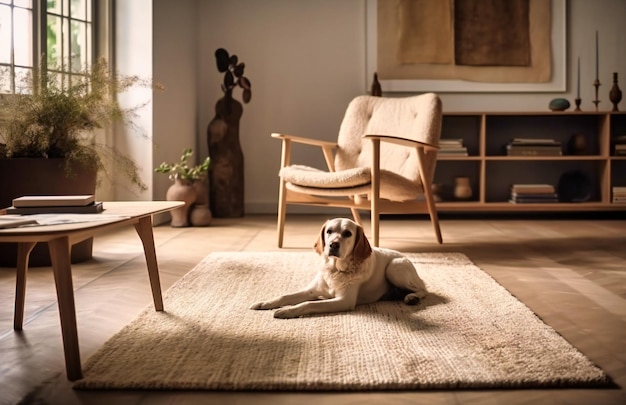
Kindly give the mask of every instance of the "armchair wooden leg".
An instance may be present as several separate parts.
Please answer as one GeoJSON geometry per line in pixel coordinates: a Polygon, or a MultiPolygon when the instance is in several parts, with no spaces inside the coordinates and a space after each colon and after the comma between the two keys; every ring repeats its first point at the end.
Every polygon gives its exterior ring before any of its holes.
{"type": "MultiPolygon", "coordinates": [[[[286,213],[287,197],[287,191],[285,182],[280,176],[279,181],[279,199],[278,212],[277,225],[278,247],[283,248],[284,229],[286,213]]],[[[287,167],[290,163],[291,149],[291,141],[288,139],[283,139],[281,153],[281,168],[287,167]]]]}
{"type": "Polygon", "coordinates": [[[380,209],[379,205],[380,191],[380,140],[375,138],[372,142],[372,159],[373,165],[371,173],[372,188],[371,203],[371,222],[372,242],[375,247],[379,247],[379,225],[380,209]]]}
{"type": "Polygon", "coordinates": [[[362,221],[359,213],[357,209],[355,208],[351,208],[351,212],[356,223],[362,226],[362,221]]]}
{"type": "Polygon", "coordinates": [[[425,172],[423,163],[425,159],[425,151],[421,148],[417,148],[418,156],[418,163],[420,167],[420,176],[421,178],[428,210],[432,224],[433,225],[437,240],[439,244],[442,244],[442,237],[439,223],[438,216],[434,199],[432,192],[432,188],[430,180],[425,172]]]}
{"type": "Polygon", "coordinates": [[[278,209],[277,228],[278,241],[277,239],[279,249],[283,247],[284,231],[285,222],[286,214],[286,195],[285,195],[287,191],[283,180],[281,178],[280,182],[279,197],[278,209]]]}

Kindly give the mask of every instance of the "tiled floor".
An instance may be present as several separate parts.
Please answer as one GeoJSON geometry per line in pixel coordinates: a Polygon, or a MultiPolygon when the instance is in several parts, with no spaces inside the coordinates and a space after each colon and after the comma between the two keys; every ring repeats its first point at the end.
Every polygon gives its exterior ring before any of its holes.
{"type": "MultiPolygon", "coordinates": [[[[65,377],[58,313],[51,269],[45,267],[29,269],[24,330],[20,333],[13,332],[14,269],[0,267],[0,404],[28,403],[39,404],[214,404],[314,404],[413,403],[444,404],[617,404],[626,402],[626,346],[626,220],[445,219],[440,220],[445,244],[436,244],[430,223],[424,219],[384,219],[381,228],[381,246],[408,252],[451,251],[463,252],[610,375],[619,387],[611,389],[572,389],[347,393],[148,392],[117,391],[109,392],[75,391],[65,377]]],[[[152,301],[140,241],[131,227],[97,237],[94,246],[94,260],[73,266],[80,346],[83,361],[152,301]]],[[[216,219],[208,228],[175,228],[161,226],[154,228],[163,291],[170,286],[204,257],[214,251],[259,251],[276,250],[275,216],[249,216],[236,219],[216,219]]],[[[325,218],[319,216],[289,216],[284,251],[309,250],[325,218]]]]}

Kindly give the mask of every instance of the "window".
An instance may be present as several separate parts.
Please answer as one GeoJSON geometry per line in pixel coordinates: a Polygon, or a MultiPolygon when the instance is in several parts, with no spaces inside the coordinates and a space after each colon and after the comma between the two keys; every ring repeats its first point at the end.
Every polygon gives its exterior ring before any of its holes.
{"type": "Polygon", "coordinates": [[[95,56],[94,0],[0,0],[0,69],[2,76],[0,83],[0,93],[14,93],[19,91],[19,78],[29,74],[37,65],[41,55],[45,53],[48,69],[63,73],[64,80],[67,79],[66,83],[71,83],[72,77],[90,66],[95,56]]]}

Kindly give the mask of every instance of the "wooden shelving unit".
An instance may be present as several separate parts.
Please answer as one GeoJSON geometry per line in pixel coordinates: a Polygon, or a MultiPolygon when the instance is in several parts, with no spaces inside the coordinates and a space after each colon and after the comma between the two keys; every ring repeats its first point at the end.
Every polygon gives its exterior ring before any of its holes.
{"type": "Polygon", "coordinates": [[[611,138],[620,135],[626,135],[626,112],[547,112],[444,112],[441,139],[462,139],[468,150],[468,156],[439,156],[434,183],[443,186],[442,199],[437,205],[439,212],[507,212],[626,211],[626,204],[611,203],[612,186],[626,186],[626,156],[613,156],[611,138]],[[569,171],[582,172],[589,181],[589,198],[583,202],[537,203],[518,204],[509,202],[511,184],[530,183],[551,184],[557,187],[562,174],[569,171]],[[552,138],[560,141],[563,146],[563,156],[507,156],[505,146],[512,138],[552,138]],[[464,201],[456,200],[453,195],[454,179],[460,176],[470,177],[473,194],[470,200],[464,201]],[[583,154],[568,154],[568,143],[573,134],[584,134],[586,146],[583,154]]]}

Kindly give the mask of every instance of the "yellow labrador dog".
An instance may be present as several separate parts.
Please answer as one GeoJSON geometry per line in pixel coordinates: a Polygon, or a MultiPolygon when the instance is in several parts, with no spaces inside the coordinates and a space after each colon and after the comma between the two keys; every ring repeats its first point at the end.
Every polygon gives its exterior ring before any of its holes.
{"type": "Polygon", "coordinates": [[[322,262],[316,276],[303,290],[278,297],[272,300],[253,304],[250,309],[265,310],[278,308],[273,315],[277,318],[293,318],[305,315],[353,310],[356,305],[371,303],[381,300],[404,298],[404,302],[411,305],[416,304],[427,295],[425,285],[410,260],[393,250],[372,247],[367,239],[361,226],[347,218],[330,219],[322,226],[320,234],[314,246],[315,251],[322,257],[322,262]]]}

